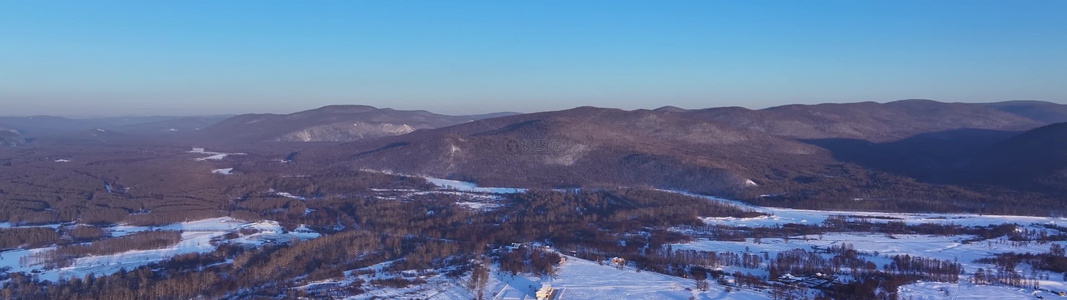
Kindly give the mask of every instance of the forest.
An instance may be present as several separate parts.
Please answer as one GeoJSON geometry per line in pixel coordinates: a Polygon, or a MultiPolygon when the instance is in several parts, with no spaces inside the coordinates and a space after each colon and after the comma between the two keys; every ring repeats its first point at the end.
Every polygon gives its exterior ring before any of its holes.
{"type": "Polygon", "coordinates": [[[84,149],[78,152],[9,151],[0,163],[0,221],[9,225],[0,229],[0,251],[55,246],[23,258],[26,262],[60,269],[81,257],[169,247],[182,240],[180,230],[150,230],[116,237],[110,229],[117,225],[153,227],[205,218],[228,217],[249,222],[264,220],[276,222],[287,232],[303,225],[323,235],[319,238],[252,245],[230,242],[238,237],[257,234],[257,229],[245,228],[212,241],[215,251],[177,255],[156,263],[105,274],[46,281],[31,273],[0,272],[0,297],[18,299],[142,299],[324,297],[424,284],[423,276],[441,275],[467,281],[468,288],[482,296],[489,268],[512,274],[555,275],[563,253],[608,265],[614,257],[637,270],[693,279],[694,287],[706,290],[710,281],[728,287],[769,291],[781,299],[804,294],[826,299],[893,299],[885,290],[920,280],[946,282],[966,280],[983,284],[1034,286],[1034,276],[1015,272],[1008,264],[1028,263],[1047,271],[1064,272],[1062,249],[1044,254],[1000,254],[993,263],[1004,265],[1000,270],[983,270],[982,276],[961,279],[962,267],[956,262],[904,255],[888,257],[890,264],[875,263],[880,254],[857,251],[848,245],[817,249],[795,249],[771,255],[753,252],[674,250],[669,246],[702,238],[721,241],[782,238],[849,232],[894,235],[974,236],[975,242],[1003,236],[1015,243],[1045,243],[1067,240],[1064,229],[1049,224],[1044,230],[1023,229],[1015,225],[967,226],[951,224],[909,224],[899,220],[836,214],[817,224],[789,224],[766,227],[738,227],[705,224],[700,218],[760,218],[768,215],[739,206],[674,192],[638,187],[603,187],[575,189],[534,189],[521,193],[487,195],[438,189],[422,178],[339,167],[324,168],[283,159],[292,153],[282,150],[260,154],[231,155],[225,162],[195,160],[204,155],[167,147],[84,149]],[[370,280],[354,279],[326,291],[300,288],[311,282],[380,273],[387,274],[370,280]],[[786,274],[823,280],[821,284],[793,283],[786,274]],[[459,203],[488,203],[490,209],[472,209],[459,203]],[[211,172],[220,167],[234,168],[229,176],[211,172]],[[410,270],[424,270],[412,277],[399,275],[410,270]],[[68,162],[55,162],[56,157],[70,158],[68,162]],[[850,281],[834,281],[839,277],[854,278],[850,281]],[[715,270],[725,267],[737,271],[727,272],[715,270]]]}

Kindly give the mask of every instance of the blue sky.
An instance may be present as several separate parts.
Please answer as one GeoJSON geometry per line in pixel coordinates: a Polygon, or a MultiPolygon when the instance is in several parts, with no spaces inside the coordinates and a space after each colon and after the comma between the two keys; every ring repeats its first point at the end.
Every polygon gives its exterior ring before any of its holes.
{"type": "Polygon", "coordinates": [[[636,109],[671,105],[694,108],[735,105],[756,108],[792,103],[879,101],[918,98],[965,102],[1034,99],[1067,103],[1067,1],[842,0],[838,1],[134,1],[0,1],[0,115],[183,115],[256,112],[291,112],[331,104],[359,104],[457,114],[508,111],[533,112],[587,105],[636,109]]]}

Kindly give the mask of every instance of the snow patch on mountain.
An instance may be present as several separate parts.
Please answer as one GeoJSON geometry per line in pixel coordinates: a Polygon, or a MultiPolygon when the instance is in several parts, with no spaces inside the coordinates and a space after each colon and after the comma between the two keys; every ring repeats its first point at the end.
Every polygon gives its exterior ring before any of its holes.
{"type": "Polygon", "coordinates": [[[528,190],[521,188],[508,188],[486,187],[478,187],[475,183],[452,180],[428,177],[424,177],[427,181],[441,188],[466,192],[505,194],[524,193],[528,190]]]}
{"type": "Polygon", "coordinates": [[[204,154],[211,155],[209,156],[195,159],[198,161],[217,160],[222,160],[231,155],[245,155],[245,153],[232,153],[214,152],[208,151],[204,148],[191,148],[193,149],[187,153],[204,154]]]}

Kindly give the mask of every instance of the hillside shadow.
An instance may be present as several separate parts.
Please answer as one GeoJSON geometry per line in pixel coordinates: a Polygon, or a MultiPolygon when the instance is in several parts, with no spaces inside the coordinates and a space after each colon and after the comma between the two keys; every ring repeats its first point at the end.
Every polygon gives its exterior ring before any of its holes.
{"type": "Polygon", "coordinates": [[[512,124],[499,128],[478,133],[471,135],[472,137],[476,137],[498,135],[513,132],[519,131],[525,128],[532,127],[543,124],[543,120],[530,120],[512,124]]]}
{"type": "Polygon", "coordinates": [[[871,169],[914,178],[921,181],[932,183],[949,183],[958,179],[960,171],[968,165],[979,155],[995,144],[1016,135],[1021,132],[980,129],[959,129],[921,134],[896,141],[884,143],[873,143],[865,140],[836,138],[830,139],[809,139],[800,141],[829,150],[837,161],[853,163],[871,169]]]}
{"type": "Polygon", "coordinates": [[[396,148],[403,147],[411,144],[407,142],[395,142],[397,143],[392,143],[379,148],[358,153],[352,156],[355,157],[364,156],[391,149],[396,148]]]}

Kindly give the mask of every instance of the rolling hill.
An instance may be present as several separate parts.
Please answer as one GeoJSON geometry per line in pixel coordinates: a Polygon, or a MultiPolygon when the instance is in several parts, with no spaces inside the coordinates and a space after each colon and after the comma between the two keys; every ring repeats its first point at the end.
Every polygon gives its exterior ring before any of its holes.
{"type": "Polygon", "coordinates": [[[1061,194],[1067,192],[1067,123],[1057,123],[1025,132],[996,144],[981,153],[959,176],[982,183],[1007,186],[1030,191],[1061,194]]]}
{"type": "Polygon", "coordinates": [[[16,130],[24,137],[33,138],[47,137],[54,138],[60,138],[98,129],[103,129],[120,133],[150,138],[171,137],[177,134],[189,133],[214,124],[230,116],[224,115],[214,116],[176,117],[172,116],[124,117],[93,118],[81,119],[52,116],[0,117],[0,127],[16,130]]]}
{"type": "Polygon", "coordinates": [[[1023,131],[1041,126],[1047,123],[1009,112],[991,108],[984,105],[959,103],[945,103],[927,100],[903,100],[886,103],[865,102],[857,103],[805,105],[789,105],[756,110],[733,107],[705,109],[691,112],[705,119],[782,137],[807,140],[818,139],[854,139],[878,143],[895,141],[925,133],[964,129],[983,129],[1009,131],[1023,131]]]}
{"type": "Polygon", "coordinates": [[[180,117],[168,118],[160,120],[127,124],[123,124],[116,126],[110,126],[111,129],[118,132],[137,135],[175,135],[195,133],[195,132],[211,126],[231,117],[233,117],[228,115],[220,115],[216,116],[202,116],[180,117]]]}
{"type": "Polygon", "coordinates": [[[692,191],[759,201],[780,201],[781,205],[818,206],[815,201],[852,202],[867,209],[892,205],[887,199],[964,206],[970,201],[987,201],[988,196],[968,190],[962,186],[971,182],[951,181],[960,185],[944,185],[957,169],[967,164],[976,153],[1019,132],[1044,125],[1039,121],[977,104],[941,103],[922,99],[884,103],[794,105],[757,110],[730,108],[688,110],[670,107],[653,110],[630,111],[590,107],[486,119],[436,129],[422,130],[402,135],[308,149],[297,155],[297,162],[431,176],[476,182],[480,185],[537,188],[562,188],[608,186],[641,186],[692,191]]]}
{"type": "Polygon", "coordinates": [[[200,139],[212,141],[243,142],[322,142],[353,141],[370,138],[405,134],[421,129],[438,128],[468,122],[482,118],[498,116],[503,114],[492,114],[481,116],[451,116],[436,114],[425,111],[407,111],[356,105],[336,105],[284,115],[274,114],[249,114],[232,117],[202,130],[197,134],[200,139]]]}
{"type": "Polygon", "coordinates": [[[1067,105],[1042,101],[1033,101],[1017,100],[983,104],[981,105],[991,108],[1011,113],[1032,119],[1038,121],[1048,123],[1054,123],[1067,122],[1067,105]]]}
{"type": "Polygon", "coordinates": [[[4,128],[0,126],[0,146],[13,146],[20,145],[25,143],[25,139],[20,135],[18,131],[4,128]]]}
{"type": "Polygon", "coordinates": [[[798,142],[691,118],[687,115],[644,110],[634,111],[588,107],[568,110],[511,116],[481,120],[444,128],[420,131],[399,136],[311,150],[299,157],[309,160],[323,159],[342,162],[357,167],[413,174],[421,174],[477,181],[482,184],[507,186],[568,187],[591,185],[644,185],[721,193],[758,184],[754,177],[763,175],[770,164],[781,164],[789,169],[810,169],[829,159],[828,154],[817,147],[798,142]],[[781,159],[772,162],[765,159],[781,159]]]}

